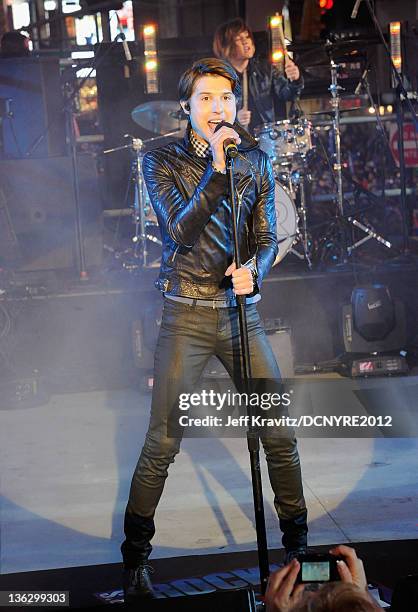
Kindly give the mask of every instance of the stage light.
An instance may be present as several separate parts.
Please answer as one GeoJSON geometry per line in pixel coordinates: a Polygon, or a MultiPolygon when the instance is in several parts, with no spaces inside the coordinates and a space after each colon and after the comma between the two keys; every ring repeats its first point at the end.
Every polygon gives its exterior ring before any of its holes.
{"type": "Polygon", "coordinates": [[[393,112],[393,106],[391,105],[387,105],[386,109],[389,114],[393,112]]]}
{"type": "Polygon", "coordinates": [[[158,65],[156,60],[147,60],[145,63],[145,67],[146,71],[155,71],[158,65]]]}
{"type": "Polygon", "coordinates": [[[272,61],[275,63],[281,62],[283,60],[284,56],[284,54],[282,50],[277,50],[279,51],[275,51],[272,55],[272,61]]]}
{"type": "Polygon", "coordinates": [[[157,51],[156,44],[156,28],[154,24],[148,24],[143,27],[144,51],[144,56],[152,55],[156,55],[157,51]]]}
{"type": "Polygon", "coordinates": [[[159,93],[158,72],[158,63],[156,39],[157,27],[153,24],[147,24],[143,26],[144,54],[144,65],[146,77],[146,94],[159,93]]]}
{"type": "Polygon", "coordinates": [[[332,9],[333,8],[334,2],[333,0],[318,0],[318,5],[320,9],[320,11],[322,15],[326,13],[327,11],[332,9]]]}
{"type": "Polygon", "coordinates": [[[393,35],[399,35],[401,31],[401,26],[400,22],[391,22],[390,25],[390,33],[393,35]]]}
{"type": "MultiPolygon", "coordinates": [[[[394,22],[390,22],[389,30],[390,32],[390,42],[391,58],[397,72],[401,74],[402,68],[402,62],[401,39],[401,23],[398,21],[394,22]]],[[[394,88],[397,84],[392,74],[392,85],[394,88]]]]}
{"type": "Polygon", "coordinates": [[[406,322],[404,305],[398,300],[393,300],[387,286],[378,284],[354,287],[351,297],[351,304],[343,306],[343,322],[344,344],[346,355],[351,363],[351,376],[369,376],[399,374],[407,372],[408,368],[403,351],[406,341],[406,322]]]}
{"type": "Polygon", "coordinates": [[[283,28],[283,19],[280,14],[276,13],[274,16],[270,17],[269,23],[270,23],[271,38],[272,62],[283,72],[283,63],[285,51],[285,42],[283,28]]]}
{"type": "Polygon", "coordinates": [[[385,113],[385,107],[382,105],[380,105],[379,108],[379,113],[380,115],[384,115],[385,113]]]}
{"type": "Polygon", "coordinates": [[[368,112],[371,114],[374,114],[375,112],[375,108],[372,106],[368,108],[368,112]]]}
{"type": "Polygon", "coordinates": [[[153,36],[155,33],[155,26],[153,25],[146,25],[148,26],[144,26],[143,31],[144,37],[146,37],[153,36]]]}

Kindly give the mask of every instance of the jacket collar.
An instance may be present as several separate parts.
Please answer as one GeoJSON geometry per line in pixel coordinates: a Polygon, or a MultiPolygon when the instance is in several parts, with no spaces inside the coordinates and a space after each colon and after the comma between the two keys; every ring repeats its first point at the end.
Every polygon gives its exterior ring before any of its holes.
{"type": "MultiPolygon", "coordinates": [[[[260,145],[236,120],[233,125],[235,129],[240,136],[241,142],[238,146],[238,150],[243,153],[254,149],[260,145]]],[[[184,148],[190,153],[194,156],[197,156],[190,138],[191,126],[190,119],[187,125],[185,134],[184,138],[182,142],[184,148]]]]}

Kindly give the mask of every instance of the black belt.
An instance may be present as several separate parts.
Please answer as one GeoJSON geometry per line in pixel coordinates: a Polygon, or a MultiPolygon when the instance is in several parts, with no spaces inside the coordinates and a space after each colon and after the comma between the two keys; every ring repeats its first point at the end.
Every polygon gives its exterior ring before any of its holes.
{"type": "MultiPolygon", "coordinates": [[[[181,296],[177,296],[169,295],[165,294],[165,297],[173,301],[176,301],[190,305],[194,307],[197,306],[209,307],[214,309],[217,308],[224,308],[235,307],[237,306],[237,302],[235,298],[228,300],[222,300],[216,299],[208,300],[196,298],[189,298],[181,296]]],[[[257,302],[262,298],[258,293],[257,295],[247,299],[246,304],[251,304],[257,302]]]]}

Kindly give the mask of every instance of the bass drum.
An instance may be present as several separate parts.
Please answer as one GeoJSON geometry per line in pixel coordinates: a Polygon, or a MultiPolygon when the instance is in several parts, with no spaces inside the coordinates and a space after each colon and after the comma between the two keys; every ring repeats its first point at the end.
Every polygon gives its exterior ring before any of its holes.
{"type": "Polygon", "coordinates": [[[296,207],[292,198],[287,188],[281,184],[276,179],[275,184],[275,205],[277,221],[277,234],[279,250],[274,265],[278,264],[287,255],[296,239],[298,231],[298,217],[296,207]]]}

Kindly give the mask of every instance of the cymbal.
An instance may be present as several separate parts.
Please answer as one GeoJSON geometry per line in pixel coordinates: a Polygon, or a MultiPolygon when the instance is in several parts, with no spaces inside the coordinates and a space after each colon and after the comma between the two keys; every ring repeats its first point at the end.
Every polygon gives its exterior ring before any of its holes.
{"type": "Polygon", "coordinates": [[[327,80],[331,81],[330,65],[324,65],[306,66],[303,70],[309,77],[313,77],[316,79],[327,80]]]}
{"type": "Polygon", "coordinates": [[[164,100],[157,100],[142,104],[133,109],[131,113],[132,120],[140,126],[156,134],[162,134],[174,131],[179,129],[179,136],[183,135],[187,124],[187,120],[182,118],[183,114],[179,107],[178,101],[164,100]]]}
{"type": "MultiPolygon", "coordinates": [[[[314,117],[320,115],[334,115],[335,111],[332,109],[325,109],[327,110],[314,111],[308,114],[309,117],[314,117]]],[[[360,107],[351,107],[349,108],[340,108],[339,111],[341,115],[341,113],[352,112],[362,110],[362,108],[360,107]]]]}
{"type": "Polygon", "coordinates": [[[376,44],[376,41],[371,39],[364,40],[356,39],[344,39],[344,40],[333,42],[327,41],[320,45],[316,44],[313,48],[301,54],[298,59],[298,64],[305,68],[323,65],[329,65],[331,57],[334,61],[345,62],[356,61],[363,52],[365,46],[376,44]]]}
{"type": "MultiPolygon", "coordinates": [[[[326,63],[316,65],[308,66],[304,68],[304,72],[311,77],[318,79],[331,81],[331,67],[329,61],[326,63]]],[[[352,62],[356,60],[359,61],[359,58],[356,56],[349,56],[340,56],[337,60],[339,64],[352,62]]],[[[341,79],[344,72],[341,66],[338,74],[341,79]]]]}

